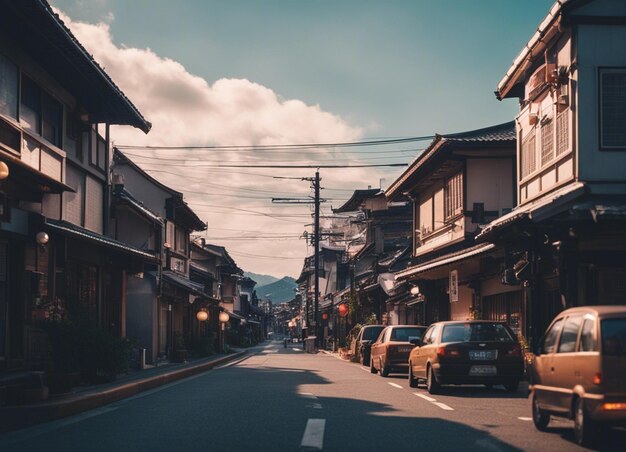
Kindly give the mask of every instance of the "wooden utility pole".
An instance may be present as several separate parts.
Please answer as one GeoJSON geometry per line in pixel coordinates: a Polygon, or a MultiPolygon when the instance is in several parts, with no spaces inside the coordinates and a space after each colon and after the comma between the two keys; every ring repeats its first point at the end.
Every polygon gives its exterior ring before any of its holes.
{"type": "Polygon", "coordinates": [[[313,182],[314,186],[314,204],[315,208],[314,213],[314,264],[315,265],[314,272],[314,321],[316,342],[319,347],[320,341],[320,329],[319,306],[319,260],[320,248],[319,246],[320,236],[320,178],[319,171],[316,171],[315,178],[313,182]]]}

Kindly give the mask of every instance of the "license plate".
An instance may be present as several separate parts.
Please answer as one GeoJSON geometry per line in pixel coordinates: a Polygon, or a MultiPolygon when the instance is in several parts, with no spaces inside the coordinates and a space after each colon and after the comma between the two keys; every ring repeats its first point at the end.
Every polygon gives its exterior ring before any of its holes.
{"type": "Polygon", "coordinates": [[[478,375],[483,376],[492,376],[497,374],[497,368],[494,366],[472,366],[469,371],[469,375],[474,376],[478,375]]]}
{"type": "Polygon", "coordinates": [[[470,351],[469,352],[469,356],[470,360],[493,360],[497,359],[497,350],[472,350],[470,351]]]}

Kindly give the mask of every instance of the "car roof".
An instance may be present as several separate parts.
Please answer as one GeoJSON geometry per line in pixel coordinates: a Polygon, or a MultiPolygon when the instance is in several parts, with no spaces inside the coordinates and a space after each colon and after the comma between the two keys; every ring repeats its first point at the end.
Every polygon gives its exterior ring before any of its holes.
{"type": "Polygon", "coordinates": [[[383,328],[386,326],[382,325],[366,325],[361,328],[364,329],[375,327],[383,328]]]}
{"type": "Polygon", "coordinates": [[[484,320],[459,320],[457,321],[443,321],[434,323],[433,325],[436,324],[446,325],[463,324],[501,324],[505,325],[507,323],[502,321],[484,320]]]}
{"type": "Polygon", "coordinates": [[[590,313],[600,317],[626,316],[626,306],[622,305],[600,305],[596,306],[583,306],[566,309],[566,310],[557,315],[561,317],[568,315],[575,314],[586,314],[590,313]]]}
{"type": "Polygon", "coordinates": [[[390,325],[389,328],[426,328],[426,326],[420,325],[390,325]]]}

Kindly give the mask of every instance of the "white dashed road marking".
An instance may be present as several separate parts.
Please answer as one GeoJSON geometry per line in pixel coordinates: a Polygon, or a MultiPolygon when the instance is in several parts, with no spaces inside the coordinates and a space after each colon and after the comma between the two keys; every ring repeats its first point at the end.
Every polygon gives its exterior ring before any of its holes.
{"type": "Polygon", "coordinates": [[[430,402],[434,402],[437,400],[435,399],[420,393],[418,393],[417,392],[413,394],[421,398],[430,402]]]}
{"type": "Polygon", "coordinates": [[[526,421],[532,421],[532,418],[530,417],[518,417],[519,420],[526,421]]]}
{"type": "Polygon", "coordinates": [[[301,443],[300,448],[306,450],[322,450],[323,446],[324,433],[325,427],[325,419],[308,419],[308,420],[302,439],[301,443]]]}
{"type": "Polygon", "coordinates": [[[389,382],[388,383],[388,384],[396,388],[403,389],[402,386],[399,385],[395,383],[389,382]]]}
{"type": "Polygon", "coordinates": [[[431,402],[435,405],[439,407],[444,410],[453,411],[454,409],[447,405],[443,403],[439,402],[431,402]]]}

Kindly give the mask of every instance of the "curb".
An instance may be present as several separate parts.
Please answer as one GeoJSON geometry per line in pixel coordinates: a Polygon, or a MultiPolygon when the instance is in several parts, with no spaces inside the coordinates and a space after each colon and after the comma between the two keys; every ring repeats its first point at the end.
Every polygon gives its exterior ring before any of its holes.
{"type": "Polygon", "coordinates": [[[6,432],[24,428],[41,423],[59,419],[115,402],[132,396],[147,390],[183,379],[213,368],[218,365],[231,361],[247,354],[247,351],[242,351],[210,361],[171,371],[150,377],[134,381],[97,392],[72,396],[64,400],[55,401],[38,404],[13,406],[0,408],[0,432],[6,432]]]}

